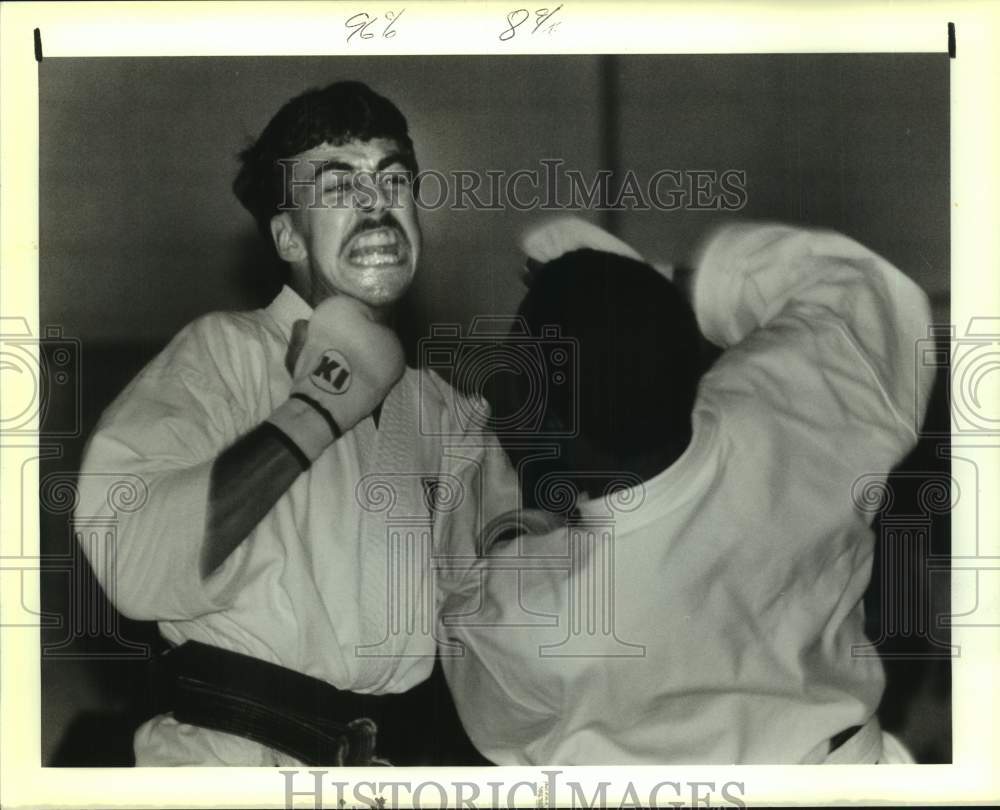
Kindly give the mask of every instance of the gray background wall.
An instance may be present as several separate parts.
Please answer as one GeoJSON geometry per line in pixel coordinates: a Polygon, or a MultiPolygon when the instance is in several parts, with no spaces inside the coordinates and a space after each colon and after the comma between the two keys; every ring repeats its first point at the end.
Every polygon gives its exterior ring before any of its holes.
{"type": "MultiPolygon", "coordinates": [[[[42,464],[42,476],[76,470],[84,440],[102,409],[146,360],[184,324],[205,311],[260,305],[257,281],[266,262],[252,222],[229,191],[238,152],[285,100],[307,88],[341,78],[361,78],[397,102],[408,117],[422,167],[443,171],[536,169],[541,158],[555,158],[589,176],[602,167],[647,178],[660,169],[735,169],[747,172],[747,205],[741,215],[834,227],[870,245],[916,279],[932,297],[936,319],[947,320],[949,295],[948,64],[946,55],[647,56],[498,57],[46,59],[40,64],[41,322],[80,340],[81,362],[75,382],[82,392],[79,436],[59,442],[61,455],[42,464]]],[[[54,563],[42,576],[43,608],[64,622],[43,632],[43,762],[62,765],[125,761],[129,751],[127,703],[144,689],[141,660],[116,658],[131,642],[155,643],[155,628],[115,618],[96,593],[68,590],[59,560],[73,559],[66,514],[42,510],[42,550],[54,563]],[[117,621],[118,640],[87,631],[64,641],[81,602],[117,621]]],[[[411,302],[416,333],[433,321],[467,323],[475,313],[513,313],[520,295],[515,237],[533,212],[424,211],[426,251],[411,302]]],[[[902,658],[892,665],[883,717],[929,762],[950,757],[947,666],[902,658]]],[[[678,258],[716,214],[686,210],[584,214],[616,230],[649,258],[678,258]]],[[[932,445],[924,441],[909,465],[933,471],[943,463],[932,445]]],[[[933,528],[932,551],[948,552],[946,515],[933,528]]],[[[71,403],[53,401],[47,418],[64,425],[71,403]]],[[[940,387],[931,416],[947,426],[947,403],[940,387]]]]}
{"type": "MultiPolygon", "coordinates": [[[[257,304],[249,287],[261,251],[250,219],[229,192],[237,151],[263,127],[282,102],[307,87],[358,76],[397,102],[409,118],[422,166],[442,171],[537,168],[540,158],[557,158],[590,176],[599,166],[635,171],[642,180],[662,168],[745,170],[749,202],[742,214],[836,227],[872,246],[920,281],[943,313],[948,296],[948,72],[944,55],[732,55],[620,57],[610,65],[599,57],[199,58],[45,60],[40,67],[42,315],[82,339],[165,339],[202,311],[257,304]]],[[[501,212],[424,211],[427,251],[414,296],[418,319],[466,320],[472,312],[508,312],[518,301],[516,234],[533,214],[508,210],[501,212]]],[[[648,212],[611,216],[610,223],[647,255],[667,259],[679,254],[714,215],[706,211],[648,212]]]]}

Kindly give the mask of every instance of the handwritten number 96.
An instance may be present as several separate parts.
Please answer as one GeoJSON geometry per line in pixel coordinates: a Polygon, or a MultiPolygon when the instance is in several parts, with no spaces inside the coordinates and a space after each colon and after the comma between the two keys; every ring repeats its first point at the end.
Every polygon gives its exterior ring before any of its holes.
{"type": "MultiPolygon", "coordinates": [[[[380,18],[364,12],[360,12],[347,19],[344,26],[349,30],[346,40],[348,44],[356,35],[361,39],[372,39],[376,35],[369,30],[380,18]]],[[[386,23],[381,33],[381,38],[390,39],[396,36],[396,32],[393,27],[395,23],[402,15],[405,9],[395,12],[387,12],[384,16],[386,23]]]]}
{"type": "MultiPolygon", "coordinates": [[[[506,18],[508,27],[499,36],[500,41],[508,41],[514,37],[519,27],[531,18],[531,12],[527,9],[521,8],[507,13],[506,18]]],[[[547,23],[546,32],[551,34],[559,24],[559,21],[551,22],[552,17],[562,8],[562,3],[554,8],[540,8],[535,11],[535,24],[529,33],[534,34],[547,23]]]]}

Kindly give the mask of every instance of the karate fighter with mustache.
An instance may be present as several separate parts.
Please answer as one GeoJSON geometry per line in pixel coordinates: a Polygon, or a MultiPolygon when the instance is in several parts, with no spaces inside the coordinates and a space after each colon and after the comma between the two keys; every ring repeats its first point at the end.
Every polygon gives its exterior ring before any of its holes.
{"type": "MultiPolygon", "coordinates": [[[[394,306],[412,283],[420,257],[421,236],[411,184],[418,165],[405,118],[391,102],[359,82],[340,82],[289,100],[246,152],[233,189],[288,268],[287,283],[267,308],[252,312],[207,314],[183,329],[106,410],[89,443],[81,473],[79,515],[99,515],[106,498],[107,478],[93,473],[137,475],[146,486],[143,508],[119,516],[117,544],[110,553],[95,537],[80,539],[106,591],[120,612],[135,619],[154,620],[169,643],[202,642],[213,655],[195,661],[199,672],[257,672],[256,661],[275,665],[254,678],[268,688],[239,699],[263,712],[305,693],[316,696],[303,714],[326,712],[347,724],[358,719],[350,696],[405,692],[429,677],[434,663],[434,586],[430,552],[470,553],[484,522],[517,501],[515,476],[495,441],[458,424],[458,395],[432,372],[406,368],[402,346],[391,327],[394,306]],[[461,503],[442,510],[433,497],[441,480],[461,495],[461,503]],[[393,535],[391,521],[402,518],[431,529],[393,535]],[[482,492],[489,492],[496,506],[481,514],[482,492]],[[462,453],[445,453],[447,437],[465,447],[462,453]]],[[[134,744],[138,765],[275,765],[302,761],[255,729],[238,735],[244,716],[238,709],[227,721],[182,722],[167,710],[139,728],[134,744]]]]}

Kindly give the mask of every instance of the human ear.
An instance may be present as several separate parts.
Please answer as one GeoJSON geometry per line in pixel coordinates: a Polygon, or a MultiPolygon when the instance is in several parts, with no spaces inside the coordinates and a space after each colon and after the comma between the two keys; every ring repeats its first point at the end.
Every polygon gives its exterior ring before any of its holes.
{"type": "Polygon", "coordinates": [[[304,241],[292,222],[291,218],[287,212],[283,212],[276,215],[271,219],[270,226],[272,238],[278,255],[283,261],[294,264],[303,261],[306,257],[307,253],[304,241]]]}

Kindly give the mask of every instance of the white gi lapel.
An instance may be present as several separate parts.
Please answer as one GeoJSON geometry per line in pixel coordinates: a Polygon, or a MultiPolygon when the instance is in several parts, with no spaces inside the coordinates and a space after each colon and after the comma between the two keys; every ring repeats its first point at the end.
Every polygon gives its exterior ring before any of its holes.
{"type": "Polygon", "coordinates": [[[363,512],[362,595],[362,639],[357,651],[363,683],[369,677],[388,678],[394,673],[385,667],[385,656],[433,656],[433,595],[431,572],[433,546],[432,517],[425,504],[425,478],[438,473],[437,453],[426,452],[429,439],[422,439],[418,429],[418,389],[415,371],[408,370],[384,402],[378,428],[374,436],[374,462],[359,482],[357,496],[363,512]]]}

